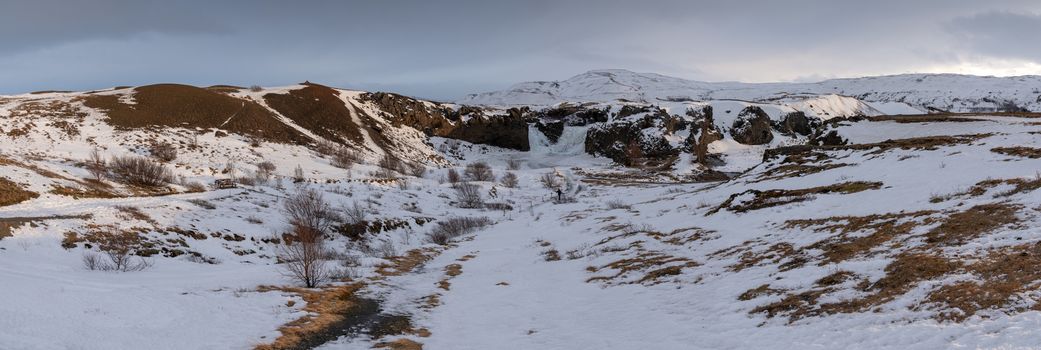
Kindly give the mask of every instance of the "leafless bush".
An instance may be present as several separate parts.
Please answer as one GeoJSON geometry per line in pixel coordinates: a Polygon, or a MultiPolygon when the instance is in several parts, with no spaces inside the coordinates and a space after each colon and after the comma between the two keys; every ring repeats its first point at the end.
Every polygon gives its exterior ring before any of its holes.
{"type": "Polygon", "coordinates": [[[91,235],[95,241],[101,253],[89,252],[84,253],[82,260],[87,269],[92,270],[126,272],[143,270],[152,266],[152,262],[142,257],[135,256],[133,251],[141,245],[141,237],[135,232],[96,232],[91,235]]]}
{"type": "Polygon", "coordinates": [[[389,154],[387,154],[379,161],[378,165],[379,169],[376,176],[384,178],[391,178],[396,177],[397,174],[401,172],[403,165],[402,161],[393,156],[389,154]]]}
{"type": "Polygon", "coordinates": [[[490,167],[487,163],[483,162],[475,162],[467,165],[464,171],[464,173],[467,179],[473,181],[494,181],[495,177],[490,167]]]}
{"type": "Polygon", "coordinates": [[[284,209],[289,219],[290,224],[294,226],[301,226],[309,229],[309,233],[315,233],[321,235],[327,232],[335,217],[330,205],[324,199],[322,193],[310,188],[301,188],[293,195],[284,200],[284,209]]]}
{"type": "Polygon", "coordinates": [[[101,181],[108,173],[107,162],[101,154],[99,149],[95,148],[89,154],[86,164],[86,169],[96,181],[101,181]]]}
{"type": "Polygon", "coordinates": [[[327,266],[325,258],[328,253],[325,247],[325,240],[322,234],[305,226],[294,226],[293,234],[294,240],[283,240],[277,247],[277,256],[279,261],[283,262],[283,268],[286,275],[310,289],[318,286],[332,277],[332,273],[327,266]]]}
{"type": "Polygon", "coordinates": [[[605,204],[608,209],[629,209],[632,207],[629,205],[622,201],[617,199],[612,199],[614,200],[608,200],[605,204]]]}
{"type": "Polygon", "coordinates": [[[415,163],[408,167],[408,171],[409,175],[419,178],[422,178],[426,174],[427,168],[423,164],[415,163]]]}
{"type": "Polygon", "coordinates": [[[357,201],[353,201],[352,205],[348,206],[343,209],[343,216],[348,224],[356,224],[361,222],[365,220],[366,214],[365,210],[359,205],[357,201]]]}
{"type": "Polygon", "coordinates": [[[381,258],[388,259],[399,255],[396,247],[393,241],[387,240],[381,242],[377,249],[379,253],[381,258]]]}
{"type": "Polygon", "coordinates": [[[122,181],[128,184],[146,187],[158,187],[170,182],[172,178],[171,172],[161,163],[155,162],[143,157],[133,156],[125,156],[123,157],[114,157],[111,162],[111,170],[122,181]]]}
{"type": "Polygon", "coordinates": [[[493,223],[488,217],[452,217],[447,219],[437,222],[435,227],[427,234],[426,242],[442,245],[446,245],[456,238],[463,235],[474,232],[493,223]]]}
{"type": "Polygon", "coordinates": [[[464,182],[459,184],[455,187],[456,193],[457,205],[462,208],[479,208],[483,206],[484,202],[481,192],[480,186],[473,184],[464,182]]]}
{"type": "Polygon", "coordinates": [[[517,175],[512,172],[507,172],[501,177],[500,182],[504,187],[511,188],[515,188],[518,186],[519,182],[517,175]]]}
{"type": "Polygon", "coordinates": [[[263,88],[261,86],[257,85],[251,85],[248,89],[252,92],[259,92],[263,91],[263,88]]]}
{"type": "Polygon", "coordinates": [[[256,174],[258,178],[262,178],[265,183],[269,181],[274,172],[277,168],[275,164],[269,161],[263,161],[256,164],[257,169],[256,174]]]}
{"type": "Polygon", "coordinates": [[[171,162],[177,159],[177,150],[175,146],[171,143],[167,142],[158,142],[151,145],[149,151],[152,157],[162,162],[171,162]]]}
{"type": "Polygon", "coordinates": [[[334,166],[345,169],[350,169],[353,165],[357,163],[360,158],[359,154],[354,150],[344,147],[339,147],[333,151],[331,155],[331,164],[334,166]]]}
{"type": "Polygon", "coordinates": [[[186,201],[205,209],[209,210],[213,210],[217,208],[213,203],[202,199],[190,199],[186,201]]]}
{"type": "Polygon", "coordinates": [[[456,169],[452,168],[450,168],[447,172],[447,178],[448,182],[454,185],[458,183],[461,179],[460,175],[456,169]]]}
{"type": "Polygon", "coordinates": [[[559,189],[561,186],[560,180],[557,175],[553,172],[548,172],[543,174],[540,178],[540,182],[547,188],[553,190],[559,189]]]}
{"type": "Polygon", "coordinates": [[[506,161],[508,171],[509,170],[519,170],[521,165],[521,161],[520,160],[511,158],[506,161]]]}
{"type": "Polygon", "coordinates": [[[299,165],[294,169],[293,182],[296,183],[301,183],[305,181],[304,175],[304,171],[300,165],[299,165]]]}
{"type": "Polygon", "coordinates": [[[207,187],[203,184],[197,181],[193,181],[191,182],[187,182],[183,185],[188,191],[189,192],[205,192],[207,187]]]}

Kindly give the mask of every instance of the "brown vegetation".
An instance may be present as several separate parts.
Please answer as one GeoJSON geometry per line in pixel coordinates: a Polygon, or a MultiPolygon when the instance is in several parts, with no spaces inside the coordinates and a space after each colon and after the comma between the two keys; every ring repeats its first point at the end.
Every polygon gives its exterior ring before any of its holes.
{"type": "Polygon", "coordinates": [[[23,189],[22,186],[5,178],[0,178],[0,206],[4,206],[16,204],[39,197],[38,193],[33,192],[23,189]]]}
{"type": "Polygon", "coordinates": [[[725,201],[704,215],[714,214],[721,210],[726,209],[732,212],[739,213],[771,207],[812,200],[814,195],[834,193],[841,194],[848,194],[881,188],[882,182],[870,182],[856,181],[803,189],[788,190],[777,189],[762,191],[753,189],[733,194],[725,201]],[[753,196],[752,200],[742,203],[733,203],[739,198],[749,194],[753,196]]]}

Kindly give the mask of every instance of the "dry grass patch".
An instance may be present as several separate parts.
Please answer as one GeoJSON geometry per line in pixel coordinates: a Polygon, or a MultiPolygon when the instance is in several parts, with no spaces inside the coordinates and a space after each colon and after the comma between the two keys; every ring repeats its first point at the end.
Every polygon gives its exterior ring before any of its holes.
{"type": "Polygon", "coordinates": [[[341,336],[343,325],[359,305],[359,299],[355,297],[355,293],[364,285],[358,283],[341,286],[335,286],[323,288],[319,290],[290,287],[259,287],[259,291],[263,292],[275,290],[292,293],[300,296],[307,302],[303,310],[309,314],[280,327],[281,336],[270,344],[256,345],[255,350],[273,350],[310,349],[335,339],[341,336]]]}
{"type": "Polygon", "coordinates": [[[856,181],[803,189],[786,190],[782,189],[775,189],[763,191],[753,189],[733,194],[717,207],[705,214],[706,216],[714,214],[721,210],[726,209],[732,212],[739,213],[806,201],[814,199],[816,195],[825,194],[850,194],[870,190],[880,189],[883,184],[879,182],[872,182],[856,181]],[[752,197],[747,199],[744,197],[752,197]]]}
{"type": "Polygon", "coordinates": [[[847,271],[840,271],[820,279],[815,284],[813,288],[799,293],[788,294],[781,300],[754,308],[750,313],[764,313],[768,317],[786,316],[792,322],[803,318],[830,314],[862,312],[886,303],[906,293],[922,282],[939,278],[955,271],[960,267],[960,263],[939,256],[921,253],[901,253],[885,268],[886,276],[872,283],[862,279],[855,288],[866,295],[860,298],[831,303],[819,303],[821,297],[838,290],[840,286],[848,281],[857,281],[859,277],[847,271]]]}
{"type": "Polygon", "coordinates": [[[789,220],[780,228],[785,229],[811,229],[816,232],[827,232],[835,235],[829,238],[813,244],[800,250],[818,249],[823,251],[824,260],[821,264],[841,262],[867,253],[899,237],[909,235],[916,227],[933,223],[936,220],[929,217],[937,212],[931,211],[917,211],[919,212],[879,214],[858,217],[852,216],[802,220],[789,220]]]}
{"type": "Polygon", "coordinates": [[[926,234],[926,243],[933,245],[949,246],[959,245],[1002,227],[1019,221],[1017,213],[1023,207],[1017,204],[1001,203],[974,206],[966,211],[951,214],[943,223],[926,234]]]}
{"type": "Polygon", "coordinates": [[[1036,148],[1020,146],[1013,147],[1000,147],[992,148],[991,151],[995,153],[1012,156],[1028,158],[1033,159],[1041,158],[1041,148],[1036,148]]]}
{"type": "Polygon", "coordinates": [[[631,284],[659,284],[664,277],[679,275],[684,268],[695,267],[701,265],[688,258],[675,256],[660,252],[654,252],[642,251],[636,257],[621,259],[587,270],[594,273],[606,270],[612,270],[615,274],[591,277],[586,280],[587,283],[595,282],[631,284]],[[642,273],[639,279],[632,280],[629,276],[642,273]]]}
{"type": "Polygon", "coordinates": [[[33,192],[23,189],[22,186],[5,178],[0,178],[0,207],[16,204],[39,197],[38,193],[33,192]]]}
{"type": "MultiPolygon", "coordinates": [[[[944,320],[962,321],[982,310],[998,310],[1012,308],[1021,311],[1025,310],[1020,295],[1037,289],[1041,280],[1041,243],[1036,243],[1017,246],[991,252],[981,259],[965,266],[962,271],[975,277],[976,281],[965,281],[942,286],[931,292],[925,301],[940,308],[937,318],[944,320]]],[[[1041,308],[1035,299],[1034,310],[1041,308]]]]}

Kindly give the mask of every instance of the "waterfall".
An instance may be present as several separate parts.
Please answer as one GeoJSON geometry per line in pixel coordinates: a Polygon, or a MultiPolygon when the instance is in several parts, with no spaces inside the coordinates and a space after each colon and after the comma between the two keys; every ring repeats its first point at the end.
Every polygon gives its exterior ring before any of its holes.
{"type": "Polygon", "coordinates": [[[585,140],[588,126],[565,126],[561,136],[558,139],[556,143],[553,142],[533,125],[529,125],[529,138],[530,152],[534,154],[561,155],[576,155],[584,153],[585,140]]]}

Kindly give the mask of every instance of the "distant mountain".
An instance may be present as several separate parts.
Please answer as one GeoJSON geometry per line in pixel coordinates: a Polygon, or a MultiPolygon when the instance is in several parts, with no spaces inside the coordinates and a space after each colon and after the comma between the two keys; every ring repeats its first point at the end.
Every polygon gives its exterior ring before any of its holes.
{"type": "Polygon", "coordinates": [[[689,101],[736,100],[765,103],[796,96],[833,94],[853,97],[869,103],[883,114],[895,114],[912,113],[916,110],[926,112],[942,112],[1041,111],[1041,76],[990,77],[950,74],[910,74],[829,80],[813,83],[770,83],[702,82],[649,73],[638,73],[625,70],[593,70],[562,81],[544,81],[519,83],[505,90],[470,95],[456,102],[461,104],[503,106],[531,105],[535,106],[552,105],[564,102],[599,102],[628,101],[654,104],[663,101],[689,101]]]}

